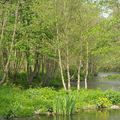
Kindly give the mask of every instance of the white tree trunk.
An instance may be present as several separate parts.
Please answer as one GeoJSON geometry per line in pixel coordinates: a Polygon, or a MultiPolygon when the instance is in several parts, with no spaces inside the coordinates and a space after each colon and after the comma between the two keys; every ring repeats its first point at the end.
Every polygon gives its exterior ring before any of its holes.
{"type": "Polygon", "coordinates": [[[78,67],[78,73],[77,77],[78,75],[77,86],[77,90],[81,89],[80,88],[80,77],[81,65],[81,59],[80,59],[78,67]]]}
{"type": "Polygon", "coordinates": [[[72,89],[71,88],[70,78],[70,74],[69,61],[69,56],[68,45],[67,48],[67,57],[66,55],[67,59],[67,64],[66,62],[67,66],[67,71],[68,83],[68,90],[72,89]]]}
{"type": "Polygon", "coordinates": [[[89,59],[88,56],[89,55],[88,51],[89,53],[88,48],[89,50],[88,46],[88,42],[87,40],[86,47],[86,56],[87,54],[86,61],[86,67],[85,80],[85,89],[89,88],[88,87],[87,78],[88,80],[88,68],[89,70],[88,66],[89,68],[89,64],[88,61],[89,63],[89,59]]]}
{"type": "Polygon", "coordinates": [[[7,75],[8,73],[8,68],[10,63],[10,59],[12,54],[11,51],[12,53],[14,41],[16,32],[17,24],[18,13],[19,1],[16,7],[15,16],[15,20],[13,32],[12,39],[10,47],[10,50],[7,62],[4,69],[4,73],[1,81],[0,80],[0,84],[4,83],[7,75]]]}
{"type": "Polygon", "coordinates": [[[63,73],[62,62],[61,57],[61,53],[59,49],[58,48],[59,61],[60,73],[61,73],[62,83],[65,90],[67,90],[64,77],[63,73]]]}

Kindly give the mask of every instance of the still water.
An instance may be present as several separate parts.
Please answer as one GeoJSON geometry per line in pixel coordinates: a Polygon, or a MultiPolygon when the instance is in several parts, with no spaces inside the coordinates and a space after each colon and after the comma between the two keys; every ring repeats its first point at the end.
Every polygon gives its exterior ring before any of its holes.
{"type": "Polygon", "coordinates": [[[58,116],[60,117],[56,116],[38,116],[30,118],[21,118],[17,119],[17,118],[13,120],[120,120],[120,110],[105,110],[103,111],[82,111],[78,114],[73,115],[69,116],[58,116]]]}
{"type": "MultiPolygon", "coordinates": [[[[114,72],[110,72],[108,73],[99,73],[98,76],[95,77],[95,79],[89,80],[88,81],[88,88],[91,89],[99,89],[104,90],[111,89],[115,90],[120,91],[120,78],[116,79],[114,79],[108,80],[104,78],[111,75],[116,75],[114,74],[118,75],[116,74],[120,75],[120,73],[114,72]]],[[[84,87],[84,81],[82,81],[82,87],[84,87]]]]}

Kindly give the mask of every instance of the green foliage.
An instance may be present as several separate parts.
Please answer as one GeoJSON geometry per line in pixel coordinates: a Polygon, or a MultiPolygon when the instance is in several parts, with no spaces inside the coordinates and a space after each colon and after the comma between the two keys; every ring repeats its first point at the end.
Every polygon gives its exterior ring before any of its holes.
{"type": "Polygon", "coordinates": [[[56,95],[56,91],[52,90],[54,89],[48,88],[44,88],[38,89],[40,88],[36,89],[38,88],[34,89],[30,89],[25,92],[25,94],[27,97],[27,98],[31,99],[33,103],[32,104],[34,108],[34,109],[38,110],[45,111],[47,112],[49,108],[52,108],[52,104],[54,96],[56,95]]]}
{"type": "Polygon", "coordinates": [[[86,106],[91,106],[95,105],[95,104],[99,97],[103,96],[103,92],[99,90],[94,90],[96,91],[92,90],[87,90],[81,89],[81,90],[77,92],[75,90],[73,94],[76,96],[76,109],[83,108],[86,106]]]}
{"type": "Polygon", "coordinates": [[[106,92],[105,95],[112,103],[112,104],[116,104],[120,103],[120,93],[115,91],[110,90],[106,92]]]}
{"type": "Polygon", "coordinates": [[[55,88],[57,88],[57,89],[62,87],[61,78],[58,77],[57,79],[54,79],[50,81],[49,86],[51,86],[55,88]]]}
{"type": "Polygon", "coordinates": [[[68,115],[72,114],[82,108],[86,108],[88,109],[90,108],[95,109],[96,104],[97,105],[101,108],[105,107],[109,107],[112,104],[120,104],[120,93],[115,91],[108,91],[104,92],[99,90],[87,90],[81,89],[80,91],[72,90],[68,92],[68,91],[61,90],[57,91],[51,88],[31,88],[26,90],[22,90],[13,86],[1,86],[0,89],[0,116],[13,117],[15,116],[20,117],[30,116],[34,115],[35,111],[39,111],[42,113],[47,112],[50,110],[57,114],[68,114],[68,115]]]}
{"type": "Polygon", "coordinates": [[[120,74],[113,74],[115,75],[110,75],[106,77],[105,78],[105,79],[110,80],[120,80],[120,74]]]}
{"type": "Polygon", "coordinates": [[[99,108],[105,108],[110,106],[111,105],[111,101],[107,98],[103,97],[101,97],[97,100],[96,104],[98,109],[99,108]]]}
{"type": "Polygon", "coordinates": [[[68,94],[62,95],[56,97],[53,103],[53,111],[57,114],[69,115],[73,113],[75,109],[75,98],[72,94],[71,96],[68,92],[68,94]]]}
{"type": "Polygon", "coordinates": [[[52,102],[56,92],[49,88],[35,89],[29,89],[25,91],[19,89],[14,87],[13,88],[5,86],[4,86],[0,88],[0,116],[5,116],[6,114],[6,116],[10,114],[11,113],[12,113],[16,116],[29,116],[33,115],[35,110],[40,110],[46,112],[50,108],[52,108],[52,102]]]}
{"type": "Polygon", "coordinates": [[[10,78],[9,83],[12,84],[13,84],[19,87],[28,88],[29,86],[27,80],[26,82],[27,74],[24,72],[20,72],[22,73],[18,73],[12,74],[8,77],[10,77],[9,80],[10,78]],[[16,80],[15,81],[15,79],[16,79],[16,80]]]}

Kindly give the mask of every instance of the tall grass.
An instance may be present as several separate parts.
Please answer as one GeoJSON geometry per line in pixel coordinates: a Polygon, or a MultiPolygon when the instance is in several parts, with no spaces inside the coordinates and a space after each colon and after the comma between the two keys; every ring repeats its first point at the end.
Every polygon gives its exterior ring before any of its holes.
{"type": "Polygon", "coordinates": [[[58,96],[54,99],[53,106],[53,110],[56,114],[69,115],[74,113],[75,109],[75,97],[74,96],[70,94],[65,94],[67,95],[62,95],[58,96]]]}

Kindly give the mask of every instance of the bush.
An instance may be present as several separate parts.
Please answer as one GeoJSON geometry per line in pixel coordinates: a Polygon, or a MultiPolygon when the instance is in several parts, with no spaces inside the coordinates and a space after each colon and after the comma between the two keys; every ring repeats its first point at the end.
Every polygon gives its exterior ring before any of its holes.
{"type": "Polygon", "coordinates": [[[95,105],[97,100],[98,100],[99,97],[103,97],[104,95],[102,91],[96,90],[89,90],[81,89],[79,92],[75,91],[74,90],[74,95],[76,95],[76,109],[83,108],[84,108],[84,107],[89,105],[90,106],[95,105]]]}
{"type": "Polygon", "coordinates": [[[109,98],[102,97],[101,98],[100,97],[96,103],[98,109],[99,108],[104,108],[108,107],[112,104],[110,100],[107,99],[109,98]]]}
{"type": "Polygon", "coordinates": [[[105,91],[105,95],[112,103],[113,104],[119,104],[120,102],[120,92],[110,90],[106,92],[105,91]]]}
{"type": "Polygon", "coordinates": [[[56,91],[51,88],[37,88],[35,89],[28,89],[25,93],[25,94],[28,98],[29,99],[33,100],[32,101],[32,105],[34,106],[35,110],[39,110],[38,109],[42,111],[40,112],[44,111],[48,111],[48,109],[53,107],[52,104],[53,104],[53,100],[56,95],[56,91]]]}

